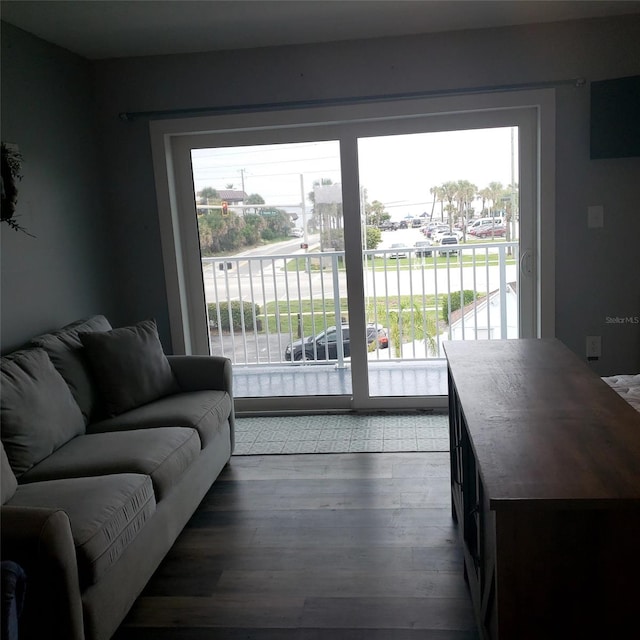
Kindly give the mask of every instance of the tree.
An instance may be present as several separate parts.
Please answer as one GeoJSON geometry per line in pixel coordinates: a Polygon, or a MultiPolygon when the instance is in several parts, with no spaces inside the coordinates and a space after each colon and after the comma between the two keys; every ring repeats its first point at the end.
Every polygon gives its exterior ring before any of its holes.
{"type": "Polygon", "coordinates": [[[463,241],[466,241],[466,225],[469,215],[470,206],[478,190],[477,186],[471,183],[467,180],[459,180],[457,183],[456,199],[458,203],[458,210],[464,221],[463,228],[463,241]]]}
{"type": "Polygon", "coordinates": [[[197,195],[199,204],[215,204],[220,202],[220,198],[217,190],[211,187],[206,187],[197,193],[197,195]]]}
{"type": "Polygon", "coordinates": [[[491,199],[491,191],[487,186],[483,189],[479,190],[477,195],[481,198],[482,202],[482,206],[481,213],[484,216],[486,212],[486,202],[491,199]]]}
{"type": "Polygon", "coordinates": [[[390,219],[390,213],[386,212],[383,203],[377,200],[375,200],[370,203],[365,204],[366,225],[380,226],[384,222],[390,219]]]}
{"type": "Polygon", "coordinates": [[[445,208],[449,215],[449,225],[451,231],[453,228],[453,217],[456,209],[452,202],[455,200],[458,188],[458,182],[449,181],[441,184],[441,191],[442,199],[447,201],[447,204],[445,208]]]}
{"type": "Polygon", "coordinates": [[[387,317],[390,345],[393,350],[393,357],[402,358],[402,345],[413,340],[423,340],[428,352],[435,353],[435,337],[437,333],[435,318],[430,314],[417,302],[413,303],[406,299],[399,299],[399,309],[387,310],[386,303],[379,303],[377,318],[387,317]]]}
{"type": "Polygon", "coordinates": [[[381,241],[382,235],[380,229],[376,226],[367,226],[365,232],[365,240],[366,244],[365,249],[376,249],[381,241]]]}
{"type": "Polygon", "coordinates": [[[245,212],[244,219],[245,224],[242,230],[244,245],[251,246],[257,245],[261,241],[263,232],[267,227],[267,223],[264,217],[254,213],[249,214],[245,212]]]}
{"type": "Polygon", "coordinates": [[[442,190],[442,188],[438,186],[430,187],[430,193],[433,197],[432,209],[430,217],[432,221],[436,203],[440,201],[441,207],[441,220],[443,220],[443,202],[444,196],[442,190]]]}
{"type": "MultiPolygon", "coordinates": [[[[265,204],[265,200],[260,194],[255,193],[249,195],[244,202],[246,205],[255,204],[265,204]]],[[[253,211],[253,213],[257,214],[263,211],[257,206],[253,211]]],[[[249,211],[247,208],[245,212],[249,211]]]]}
{"type": "Polygon", "coordinates": [[[333,181],[328,178],[323,178],[313,182],[314,190],[308,194],[309,199],[313,204],[312,220],[309,227],[319,229],[321,250],[329,248],[340,250],[344,249],[344,240],[342,228],[342,201],[336,201],[316,202],[316,191],[320,191],[320,187],[328,187],[334,185],[333,181]]]}
{"type": "MultiPolygon", "coordinates": [[[[505,208],[506,213],[505,218],[506,233],[505,238],[507,242],[511,241],[512,237],[511,233],[512,229],[512,223],[515,217],[517,217],[519,209],[519,188],[517,183],[508,186],[503,198],[508,198],[505,208]]],[[[508,255],[512,255],[512,250],[510,246],[508,249],[508,255]]]]}
{"type": "Polygon", "coordinates": [[[491,203],[490,210],[491,215],[495,215],[496,211],[496,206],[501,200],[504,194],[504,189],[503,185],[499,182],[490,182],[487,188],[488,192],[488,198],[491,203]]]}

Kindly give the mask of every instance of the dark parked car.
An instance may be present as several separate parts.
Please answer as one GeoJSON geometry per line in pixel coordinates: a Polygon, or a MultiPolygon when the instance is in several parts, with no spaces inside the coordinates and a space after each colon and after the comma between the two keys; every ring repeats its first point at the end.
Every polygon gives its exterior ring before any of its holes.
{"type": "Polygon", "coordinates": [[[415,243],[415,258],[428,257],[432,257],[432,248],[431,250],[432,245],[431,241],[427,240],[423,241],[419,241],[415,243]]]}
{"type": "MultiPolygon", "coordinates": [[[[286,361],[303,361],[303,355],[305,360],[338,360],[338,336],[340,332],[334,325],[324,331],[315,336],[311,336],[295,341],[287,346],[284,355],[286,361]]],[[[369,346],[376,342],[378,348],[388,348],[388,336],[386,331],[381,325],[369,324],[367,328],[367,342],[369,346]]],[[[341,326],[342,334],[343,353],[345,357],[350,356],[350,337],[348,325],[344,324],[341,326]]]]}

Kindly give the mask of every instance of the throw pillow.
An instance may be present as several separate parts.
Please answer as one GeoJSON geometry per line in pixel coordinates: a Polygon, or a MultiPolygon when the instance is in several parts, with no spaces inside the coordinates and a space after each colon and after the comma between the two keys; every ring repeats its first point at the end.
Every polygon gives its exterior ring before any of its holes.
{"type": "Polygon", "coordinates": [[[1,471],[0,482],[1,504],[5,504],[15,493],[17,488],[17,481],[9,462],[3,445],[0,443],[1,471]]]}
{"type": "Polygon", "coordinates": [[[85,423],[79,407],[75,401],[67,384],[53,365],[46,352],[39,348],[18,351],[3,357],[0,362],[0,381],[2,392],[0,396],[0,418],[2,425],[1,439],[13,471],[17,478],[72,438],[85,432],[85,423]]]}
{"type": "Polygon", "coordinates": [[[46,351],[55,367],[61,374],[69,386],[73,395],[81,410],[87,423],[101,414],[101,410],[91,377],[88,365],[85,360],[83,345],[79,337],[80,333],[112,330],[112,326],[104,315],[96,315],[89,318],[77,321],[67,325],[60,330],[33,338],[31,342],[36,346],[41,347],[46,351]]]}
{"type": "Polygon", "coordinates": [[[162,397],[178,391],[178,386],[169,363],[163,351],[154,320],[146,320],[134,326],[120,328],[105,332],[81,333],[80,338],[84,347],[86,357],[93,372],[95,383],[101,395],[107,414],[112,417],[162,397]]]}

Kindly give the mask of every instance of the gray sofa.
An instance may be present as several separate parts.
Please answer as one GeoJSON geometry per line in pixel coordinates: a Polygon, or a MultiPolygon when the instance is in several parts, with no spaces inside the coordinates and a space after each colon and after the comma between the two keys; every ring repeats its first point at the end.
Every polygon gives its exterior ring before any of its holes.
{"type": "Polygon", "coordinates": [[[26,593],[20,623],[20,638],[58,638],[66,640],[105,640],[110,638],[232,454],[234,443],[234,419],[230,361],[224,358],[201,356],[164,356],[153,320],[114,330],[104,316],[95,316],[34,339],[30,346],[2,357],[0,399],[2,425],[1,544],[2,559],[17,562],[26,572],[26,593]]]}

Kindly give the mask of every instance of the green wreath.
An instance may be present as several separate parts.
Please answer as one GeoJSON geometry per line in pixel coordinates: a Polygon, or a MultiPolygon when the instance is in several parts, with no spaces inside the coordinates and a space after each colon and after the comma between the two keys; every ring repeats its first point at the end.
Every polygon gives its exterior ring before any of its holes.
{"type": "Polygon", "coordinates": [[[0,221],[6,223],[15,230],[27,233],[23,227],[16,221],[16,209],[18,197],[18,189],[17,184],[22,178],[21,168],[22,160],[22,156],[14,145],[1,143],[1,198],[0,221]]]}

